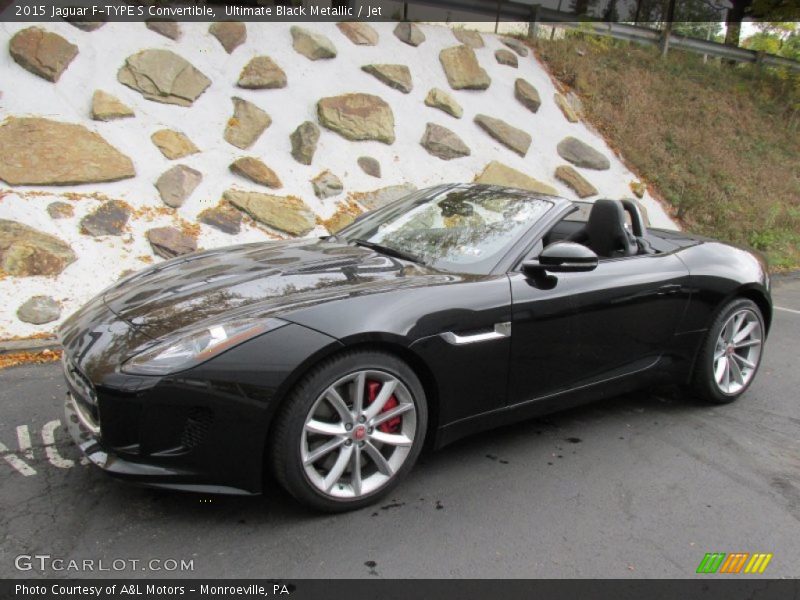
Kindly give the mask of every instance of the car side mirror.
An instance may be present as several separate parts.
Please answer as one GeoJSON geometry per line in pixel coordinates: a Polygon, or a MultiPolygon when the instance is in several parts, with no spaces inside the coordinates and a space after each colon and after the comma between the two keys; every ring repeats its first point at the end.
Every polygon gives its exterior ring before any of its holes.
{"type": "Polygon", "coordinates": [[[551,244],[544,248],[537,259],[523,262],[522,271],[525,275],[532,276],[539,275],[546,271],[553,272],[584,272],[594,270],[598,264],[598,256],[589,248],[581,244],[565,241],[559,241],[551,244]]]}

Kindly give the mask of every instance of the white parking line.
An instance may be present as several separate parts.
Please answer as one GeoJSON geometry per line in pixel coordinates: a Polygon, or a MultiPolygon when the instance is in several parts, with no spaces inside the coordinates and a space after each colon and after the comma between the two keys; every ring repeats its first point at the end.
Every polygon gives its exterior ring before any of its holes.
{"type": "Polygon", "coordinates": [[[800,314],[800,310],[797,310],[789,308],[777,306],[773,307],[777,310],[793,313],[796,314],[800,314]]]}
{"type": "Polygon", "coordinates": [[[10,452],[10,451],[5,445],[0,442],[0,454],[8,463],[12,467],[24,476],[31,476],[36,474],[36,471],[28,465],[16,455],[10,452]]]}
{"type": "MultiPolygon", "coordinates": [[[[5,460],[12,468],[25,477],[36,475],[38,471],[25,461],[32,461],[36,462],[34,450],[38,451],[40,447],[34,448],[31,442],[31,436],[28,425],[20,425],[16,427],[18,451],[12,451],[4,444],[0,442],[0,458],[5,460]]],[[[62,456],[59,452],[55,437],[55,431],[62,426],[61,420],[51,420],[44,425],[41,430],[42,446],[47,461],[55,467],[62,469],[68,469],[76,466],[76,461],[62,456]]],[[[81,457],[78,464],[83,465],[89,464],[89,460],[85,457],[81,457]]]]}
{"type": "Polygon", "coordinates": [[[66,459],[60,455],[55,444],[55,437],[54,433],[57,428],[61,426],[60,420],[52,420],[44,425],[42,432],[42,437],[45,447],[45,453],[50,463],[59,468],[70,468],[74,466],[74,461],[70,459],[66,459]]]}
{"type": "Polygon", "coordinates": [[[16,427],[19,448],[26,458],[30,460],[34,459],[31,442],[30,433],[27,425],[21,425],[16,427]]]}

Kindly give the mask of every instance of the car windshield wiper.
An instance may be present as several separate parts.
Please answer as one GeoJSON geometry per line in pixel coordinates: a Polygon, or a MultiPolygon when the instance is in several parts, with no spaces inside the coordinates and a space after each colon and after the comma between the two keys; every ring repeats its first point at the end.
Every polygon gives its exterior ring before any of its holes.
{"type": "Polygon", "coordinates": [[[363,239],[354,239],[349,241],[356,245],[372,249],[380,253],[410,261],[415,263],[424,265],[425,263],[423,259],[415,254],[396,249],[363,239]]]}

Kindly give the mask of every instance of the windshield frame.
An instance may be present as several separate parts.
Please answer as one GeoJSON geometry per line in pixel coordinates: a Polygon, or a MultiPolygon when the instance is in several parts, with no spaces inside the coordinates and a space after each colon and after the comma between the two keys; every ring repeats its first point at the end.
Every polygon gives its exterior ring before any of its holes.
{"type": "Polygon", "coordinates": [[[550,205],[528,227],[522,228],[496,256],[490,263],[482,262],[461,265],[441,260],[426,260],[425,265],[441,271],[458,274],[490,275],[506,269],[497,269],[500,265],[508,262],[509,256],[514,255],[519,251],[519,247],[527,245],[531,234],[536,232],[552,220],[552,215],[561,210],[555,210],[569,201],[562,198],[515,188],[492,185],[455,183],[434,186],[415,191],[384,206],[365,213],[352,223],[335,233],[332,239],[349,244],[358,238],[364,238],[365,231],[370,231],[386,221],[389,216],[394,218],[404,214],[405,210],[396,215],[392,214],[401,206],[407,206],[406,210],[410,209],[413,205],[452,190],[463,189],[471,189],[494,190],[499,194],[511,195],[545,202],[550,205]]]}

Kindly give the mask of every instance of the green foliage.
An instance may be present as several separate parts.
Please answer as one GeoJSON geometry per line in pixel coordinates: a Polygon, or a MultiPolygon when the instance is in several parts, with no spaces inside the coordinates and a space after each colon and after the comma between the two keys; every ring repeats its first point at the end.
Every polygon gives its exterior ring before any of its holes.
{"type": "MultiPolygon", "coordinates": [[[[673,49],[664,61],[656,49],[621,43],[591,42],[591,36],[539,42],[538,53],[558,79],[581,95],[587,118],[629,162],[639,178],[649,183],[687,229],[766,252],[774,269],[800,268],[800,79],[793,73],[775,69],[760,69],[753,65],[742,65],[731,69],[714,60],[704,64],[700,56],[673,49]]],[[[795,32],[783,32],[784,46],[795,32]]]]}

